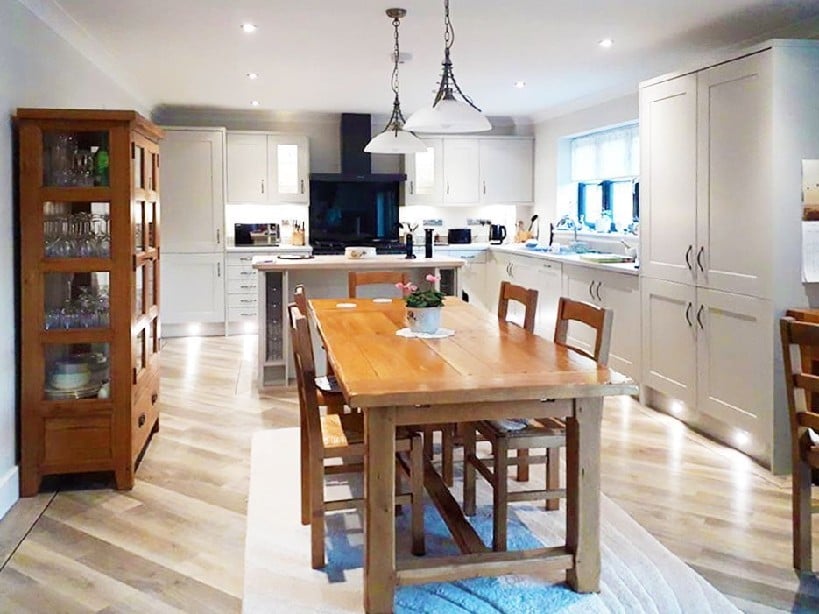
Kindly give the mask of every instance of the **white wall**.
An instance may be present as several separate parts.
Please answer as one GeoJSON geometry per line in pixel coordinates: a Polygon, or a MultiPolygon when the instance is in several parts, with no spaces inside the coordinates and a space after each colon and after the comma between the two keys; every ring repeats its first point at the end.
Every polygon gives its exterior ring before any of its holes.
{"type": "Polygon", "coordinates": [[[568,137],[637,120],[639,108],[637,91],[633,94],[562,116],[547,119],[535,125],[535,204],[534,211],[540,216],[541,228],[556,220],[559,215],[559,207],[558,194],[561,183],[568,182],[569,172],[569,160],[568,137]]]}
{"type": "Polygon", "coordinates": [[[11,116],[17,107],[138,108],[138,100],[125,92],[94,65],[34,16],[16,0],[0,0],[0,113],[6,119],[0,122],[0,328],[3,332],[0,336],[0,518],[18,497],[16,391],[18,378],[15,348],[16,333],[15,310],[16,297],[15,240],[15,210],[14,206],[11,116]]]}

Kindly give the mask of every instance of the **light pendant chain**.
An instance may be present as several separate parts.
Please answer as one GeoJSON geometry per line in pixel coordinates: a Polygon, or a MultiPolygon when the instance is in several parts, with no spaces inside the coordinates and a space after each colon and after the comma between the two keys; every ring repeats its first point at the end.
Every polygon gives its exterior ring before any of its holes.
{"type": "Polygon", "coordinates": [[[392,115],[388,124],[388,128],[391,128],[397,132],[405,122],[403,115],[400,108],[399,91],[399,61],[400,57],[399,36],[399,27],[400,21],[398,17],[393,18],[394,36],[394,66],[392,74],[392,88],[395,95],[392,115]]]}
{"type": "Polygon", "coordinates": [[[444,34],[445,47],[444,52],[443,71],[440,86],[433,103],[433,106],[437,105],[441,100],[455,100],[452,92],[453,88],[463,99],[468,105],[479,112],[482,110],[476,106],[468,96],[463,93],[455,78],[450,57],[450,50],[454,42],[455,35],[453,27],[450,20],[449,11],[449,0],[444,0],[445,15],[444,22],[445,29],[444,34]]]}

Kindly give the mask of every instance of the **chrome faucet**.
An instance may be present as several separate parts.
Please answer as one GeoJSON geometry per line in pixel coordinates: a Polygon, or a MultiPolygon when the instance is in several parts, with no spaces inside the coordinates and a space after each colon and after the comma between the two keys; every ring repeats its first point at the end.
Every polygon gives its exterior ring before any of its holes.
{"type": "Polygon", "coordinates": [[[573,230],[574,238],[574,243],[577,243],[577,236],[578,224],[572,217],[565,213],[558,221],[555,228],[564,229],[569,229],[573,230]]]}

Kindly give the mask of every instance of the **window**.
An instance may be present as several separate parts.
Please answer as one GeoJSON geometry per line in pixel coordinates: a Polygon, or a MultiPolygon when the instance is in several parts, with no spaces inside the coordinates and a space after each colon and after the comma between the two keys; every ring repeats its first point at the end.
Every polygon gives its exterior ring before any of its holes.
{"type": "Polygon", "coordinates": [[[639,211],[634,197],[639,173],[639,134],[637,123],[596,132],[573,138],[570,143],[571,159],[571,181],[577,188],[577,219],[589,228],[606,231],[623,230],[639,217],[639,211]],[[602,223],[606,228],[597,228],[598,223],[602,223]]]}

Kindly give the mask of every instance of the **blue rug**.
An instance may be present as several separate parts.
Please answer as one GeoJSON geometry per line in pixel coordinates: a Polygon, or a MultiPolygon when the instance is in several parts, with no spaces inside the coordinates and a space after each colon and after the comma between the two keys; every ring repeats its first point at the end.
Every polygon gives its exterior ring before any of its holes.
{"type": "MultiPolygon", "coordinates": [[[[519,576],[503,576],[490,578],[476,578],[453,582],[432,583],[402,587],[396,590],[395,613],[423,613],[436,614],[452,612],[519,614],[557,612],[590,597],[575,593],[564,583],[550,584],[531,577],[519,576]]],[[[330,582],[345,582],[345,571],[363,567],[363,549],[360,543],[361,530],[349,530],[345,523],[345,516],[358,514],[328,514],[327,521],[328,533],[326,542],[328,565],[324,570],[330,582]]],[[[460,553],[443,520],[433,505],[426,505],[425,510],[426,548],[428,556],[444,556],[460,553]]],[[[508,550],[533,549],[555,544],[545,544],[530,531],[517,516],[516,511],[533,510],[532,506],[517,506],[509,512],[508,533],[508,550]]],[[[478,513],[469,520],[484,542],[491,543],[492,527],[491,506],[478,507],[478,513]]],[[[409,534],[409,510],[397,519],[397,531],[409,534]]]]}

